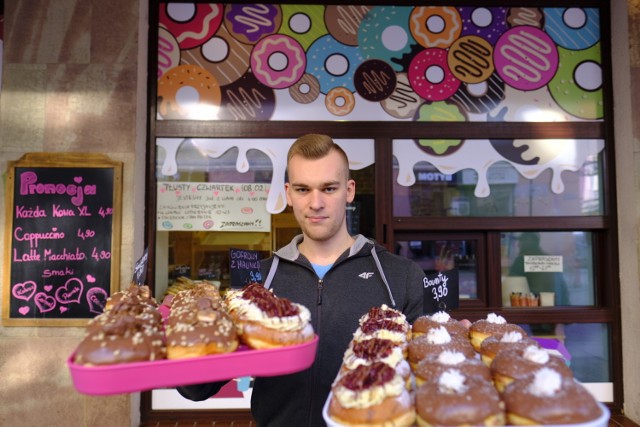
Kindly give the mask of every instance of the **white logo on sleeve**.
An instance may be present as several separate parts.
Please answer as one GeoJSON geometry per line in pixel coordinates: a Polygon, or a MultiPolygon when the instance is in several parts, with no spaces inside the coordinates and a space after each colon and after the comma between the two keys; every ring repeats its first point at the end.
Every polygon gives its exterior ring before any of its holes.
{"type": "Polygon", "coordinates": [[[360,274],[357,276],[363,279],[368,279],[374,275],[374,273],[372,272],[364,272],[360,274]]]}

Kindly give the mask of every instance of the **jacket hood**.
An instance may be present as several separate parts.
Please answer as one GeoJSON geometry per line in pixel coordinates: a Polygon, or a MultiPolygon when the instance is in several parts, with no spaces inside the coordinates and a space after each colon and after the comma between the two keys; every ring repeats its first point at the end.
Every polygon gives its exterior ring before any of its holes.
{"type": "MultiPolygon", "coordinates": [[[[291,261],[295,261],[300,255],[298,248],[298,246],[304,238],[303,234],[299,234],[292,239],[292,241],[280,249],[274,252],[274,255],[282,259],[285,259],[291,261]]],[[[349,251],[348,257],[351,257],[366,248],[368,253],[371,249],[371,247],[376,247],[376,252],[380,252],[386,250],[385,248],[379,245],[372,239],[366,237],[363,235],[359,234],[355,236],[355,241],[349,251]]]]}

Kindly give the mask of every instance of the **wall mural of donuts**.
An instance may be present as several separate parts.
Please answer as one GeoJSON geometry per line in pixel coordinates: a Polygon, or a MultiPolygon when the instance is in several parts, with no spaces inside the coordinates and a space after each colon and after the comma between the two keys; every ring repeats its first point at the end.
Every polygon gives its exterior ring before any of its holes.
{"type": "Polygon", "coordinates": [[[598,8],[318,5],[183,3],[159,3],[157,90],[157,119],[162,120],[237,120],[254,121],[285,120],[462,121],[547,122],[604,120],[600,17],[598,8]]]}

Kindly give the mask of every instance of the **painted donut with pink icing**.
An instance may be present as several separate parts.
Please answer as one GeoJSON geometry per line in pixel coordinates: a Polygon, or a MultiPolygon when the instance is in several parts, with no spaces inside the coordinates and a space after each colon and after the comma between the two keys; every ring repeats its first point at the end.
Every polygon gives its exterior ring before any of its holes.
{"type": "Polygon", "coordinates": [[[159,24],[170,32],[176,39],[181,49],[190,49],[202,44],[216,33],[222,22],[223,14],[223,10],[221,4],[167,3],[161,3],[159,13],[159,24]]]}
{"type": "Polygon", "coordinates": [[[299,42],[288,36],[276,34],[264,38],[259,41],[254,48],[251,54],[251,69],[258,80],[267,86],[276,89],[288,88],[294,84],[304,75],[306,67],[306,57],[303,49],[299,42]]]}
{"type": "Polygon", "coordinates": [[[429,101],[440,101],[448,98],[455,93],[462,82],[450,72],[447,60],[448,53],[445,49],[431,48],[422,51],[415,55],[410,64],[408,75],[409,81],[415,92],[423,98],[429,101]]]}
{"type": "Polygon", "coordinates": [[[494,52],[494,62],[497,72],[506,84],[520,90],[529,91],[538,89],[546,85],[554,76],[558,67],[558,51],[554,42],[545,32],[538,28],[529,26],[519,26],[507,30],[500,38],[496,44],[494,52]]]}

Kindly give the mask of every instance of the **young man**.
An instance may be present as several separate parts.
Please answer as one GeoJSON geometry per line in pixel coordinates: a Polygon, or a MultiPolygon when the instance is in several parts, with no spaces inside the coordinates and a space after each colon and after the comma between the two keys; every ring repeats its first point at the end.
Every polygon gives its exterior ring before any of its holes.
{"type": "MultiPolygon", "coordinates": [[[[349,176],[348,160],[344,151],[327,135],[310,134],[297,139],[288,152],[288,180],[286,187],[287,202],[291,207],[303,233],[261,264],[265,287],[271,288],[276,295],[304,305],[311,310],[313,327],[319,336],[318,350],[314,364],[308,370],[284,376],[256,378],[251,399],[252,414],[259,426],[323,426],[322,408],[341,364],[343,355],[358,325],[358,321],[370,308],[384,304],[402,311],[412,323],[423,311],[423,285],[424,273],[418,265],[407,259],[394,254],[362,235],[352,236],[348,233],[346,221],[346,204],[354,200],[356,184],[349,176]]],[[[177,388],[184,397],[194,400],[203,400],[216,393],[221,385],[204,384],[177,388]]]]}

